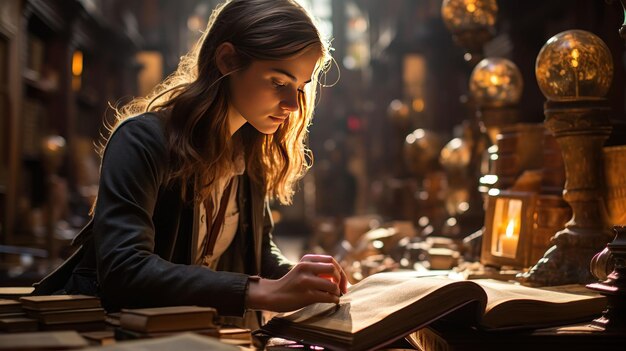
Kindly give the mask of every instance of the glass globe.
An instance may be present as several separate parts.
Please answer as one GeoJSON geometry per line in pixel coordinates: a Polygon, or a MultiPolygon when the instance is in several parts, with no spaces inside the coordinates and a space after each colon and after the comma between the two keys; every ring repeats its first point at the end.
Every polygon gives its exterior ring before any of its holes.
{"type": "Polygon", "coordinates": [[[605,43],[595,35],[589,32],[580,30],[569,30],[558,34],[549,39],[538,54],[535,71],[538,84],[542,92],[548,100],[557,101],[565,101],[602,98],[606,95],[611,84],[613,69],[613,64],[611,54],[605,43]]]}
{"type": "Polygon", "coordinates": [[[502,58],[487,58],[480,61],[473,70],[470,79],[470,91],[479,106],[496,106],[513,105],[519,102],[523,88],[523,80],[520,72],[518,68],[512,61],[502,58]]]}
{"type": "Polygon", "coordinates": [[[443,0],[441,12],[444,22],[448,29],[453,32],[494,26],[498,9],[496,0],[443,0]]]}
{"type": "Polygon", "coordinates": [[[404,155],[405,163],[410,171],[413,175],[420,176],[431,170],[433,162],[436,162],[439,156],[442,145],[441,139],[437,133],[423,129],[417,129],[406,136],[404,146],[404,155]]]}
{"type": "Polygon", "coordinates": [[[439,160],[444,169],[450,173],[461,172],[467,168],[471,160],[471,149],[469,144],[461,138],[454,138],[447,143],[442,149],[439,156],[439,160]]]}

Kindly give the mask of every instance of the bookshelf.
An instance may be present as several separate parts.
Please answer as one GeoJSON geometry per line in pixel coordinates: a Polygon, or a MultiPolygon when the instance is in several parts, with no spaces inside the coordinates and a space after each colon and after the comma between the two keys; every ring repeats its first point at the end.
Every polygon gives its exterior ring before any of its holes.
{"type": "Polygon", "coordinates": [[[65,121],[61,116],[67,116],[67,110],[62,102],[65,94],[64,55],[67,40],[65,34],[67,19],[64,14],[67,9],[59,6],[53,1],[39,1],[22,1],[19,31],[20,42],[16,52],[20,58],[18,71],[20,76],[17,90],[20,96],[17,108],[17,133],[12,137],[17,139],[16,146],[12,151],[16,160],[14,165],[16,177],[12,183],[16,190],[13,202],[6,205],[14,207],[15,221],[7,237],[13,245],[51,249],[53,226],[47,226],[51,207],[49,180],[42,144],[43,139],[49,135],[67,136],[68,132],[65,121]]]}
{"type": "Polygon", "coordinates": [[[0,1],[0,245],[6,239],[8,230],[12,225],[14,212],[13,207],[7,205],[14,199],[15,189],[9,185],[15,177],[13,164],[12,150],[15,142],[11,136],[16,130],[16,117],[15,110],[18,94],[11,88],[19,79],[15,69],[18,59],[16,51],[18,39],[19,13],[20,1],[16,0],[0,1]]]}
{"type": "MultiPolygon", "coordinates": [[[[8,39],[4,36],[0,34],[0,114],[2,115],[2,119],[0,122],[0,193],[4,197],[6,193],[8,172],[8,151],[9,147],[8,142],[9,132],[8,134],[9,126],[9,102],[8,95],[9,91],[8,76],[8,48],[9,44],[8,39]]],[[[4,223],[4,215],[0,221],[0,223],[4,223]]]]}
{"type": "Polygon", "coordinates": [[[63,247],[86,220],[89,204],[81,189],[85,184],[91,185],[98,180],[92,177],[86,180],[84,166],[86,158],[97,159],[92,143],[97,139],[108,102],[119,97],[136,93],[135,81],[138,72],[134,57],[138,45],[127,36],[124,26],[106,21],[101,3],[76,0],[1,0],[0,6],[0,244],[45,249],[52,260],[64,257],[63,247]]]}

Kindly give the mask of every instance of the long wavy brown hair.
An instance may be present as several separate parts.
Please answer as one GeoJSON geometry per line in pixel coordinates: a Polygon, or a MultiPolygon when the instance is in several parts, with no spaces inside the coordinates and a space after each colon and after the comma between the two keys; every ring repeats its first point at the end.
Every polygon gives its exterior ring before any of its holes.
{"type": "Polygon", "coordinates": [[[201,188],[195,190],[197,201],[209,197],[212,183],[230,173],[235,151],[242,147],[246,158],[246,170],[252,181],[262,187],[269,198],[275,198],[284,204],[291,203],[295,184],[311,166],[312,156],[305,144],[313,112],[320,75],[326,70],[330,63],[329,44],[322,37],[310,14],[293,0],[230,0],[217,7],[211,15],[207,28],[192,50],[182,58],[177,69],[145,97],[137,98],[116,111],[112,131],[121,121],[146,112],[154,112],[167,109],[166,133],[169,152],[174,164],[169,181],[178,180],[182,185],[182,195],[185,199],[191,184],[202,184],[201,188]],[[310,48],[319,48],[320,56],[311,81],[298,96],[299,108],[271,135],[262,134],[247,123],[231,138],[227,117],[229,102],[228,76],[238,70],[244,70],[255,60],[279,60],[297,57],[310,48]],[[220,74],[216,62],[216,47],[225,42],[232,43],[238,55],[238,68],[224,75],[220,74]]]}

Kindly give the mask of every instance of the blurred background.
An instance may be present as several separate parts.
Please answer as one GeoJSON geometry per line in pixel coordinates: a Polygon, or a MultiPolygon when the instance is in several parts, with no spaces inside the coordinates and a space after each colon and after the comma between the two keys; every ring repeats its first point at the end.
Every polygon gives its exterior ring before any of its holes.
{"type": "MultiPolygon", "coordinates": [[[[340,258],[355,282],[374,271],[421,268],[448,269],[480,260],[481,236],[490,218],[486,199],[509,188],[533,197],[535,208],[525,225],[533,230],[535,253],[520,261],[499,263],[522,270],[531,266],[549,246],[549,239],[572,214],[562,197],[565,175],[560,150],[543,124],[545,98],[536,80],[535,65],[540,50],[552,36],[570,29],[588,30],[604,42],[613,66],[613,78],[605,90],[612,130],[604,147],[618,147],[626,143],[624,41],[617,33],[624,19],[621,2],[597,0],[463,0],[300,0],[316,17],[325,35],[331,38],[337,65],[328,72],[325,82],[333,87],[322,88],[310,135],[310,145],[315,157],[313,168],[301,182],[292,206],[273,206],[276,240],[291,258],[297,259],[302,252],[326,252],[340,258]],[[549,222],[536,222],[542,208],[551,215],[549,222]]],[[[198,38],[218,0],[0,0],[0,285],[28,285],[50,271],[72,252],[71,239],[89,219],[88,212],[98,189],[99,159],[94,150],[111,109],[143,94],[175,69],[180,58],[198,38]]]]}

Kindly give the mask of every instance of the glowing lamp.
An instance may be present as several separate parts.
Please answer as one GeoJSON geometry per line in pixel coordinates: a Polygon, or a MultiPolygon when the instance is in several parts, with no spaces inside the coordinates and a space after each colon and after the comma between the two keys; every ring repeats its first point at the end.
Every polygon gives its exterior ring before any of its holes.
{"type": "Polygon", "coordinates": [[[503,127],[514,124],[519,118],[519,112],[516,107],[520,99],[523,88],[523,80],[520,72],[516,65],[510,60],[502,58],[487,58],[480,61],[474,68],[470,78],[469,88],[472,96],[477,106],[477,117],[481,120],[485,127],[492,144],[497,144],[497,136],[503,127]]]}
{"type": "Polygon", "coordinates": [[[545,125],[554,136],[561,150],[565,167],[566,179],[563,197],[572,209],[572,218],[565,224],[565,228],[556,233],[552,240],[553,245],[529,271],[520,277],[525,284],[536,285],[586,284],[595,281],[589,269],[589,263],[596,252],[601,251],[613,237],[609,228],[607,210],[604,202],[603,145],[613,129],[609,120],[610,109],[605,98],[612,80],[613,65],[610,53],[606,45],[594,34],[579,30],[570,30],[558,34],[548,40],[538,55],[536,63],[536,77],[540,88],[548,101],[544,104],[545,125]]]}
{"type": "Polygon", "coordinates": [[[443,0],[441,12],[445,24],[451,32],[462,30],[469,30],[486,27],[493,27],[495,23],[498,8],[495,0],[443,0]]]}
{"type": "Polygon", "coordinates": [[[487,58],[480,61],[473,70],[470,80],[470,91],[477,104],[481,106],[500,106],[513,105],[519,103],[523,88],[523,80],[520,72],[517,66],[510,60],[502,58],[487,58]]]}
{"type": "Polygon", "coordinates": [[[613,69],[613,65],[611,53],[605,43],[595,35],[589,32],[580,30],[569,30],[560,33],[549,39],[539,52],[536,62],[536,76],[539,87],[548,100],[556,101],[589,100],[602,98],[606,95],[611,84],[613,69]]]}
{"type": "Polygon", "coordinates": [[[454,41],[460,46],[466,49],[465,60],[474,63],[481,59],[483,44],[493,37],[494,27],[498,11],[496,0],[444,0],[442,4],[441,13],[444,22],[452,34],[454,41]]]}
{"type": "Polygon", "coordinates": [[[519,192],[503,190],[489,196],[487,204],[487,209],[481,256],[481,262],[487,265],[500,266],[508,266],[518,268],[524,268],[531,264],[533,243],[533,235],[535,204],[536,200],[535,194],[531,192],[519,192]]]}

